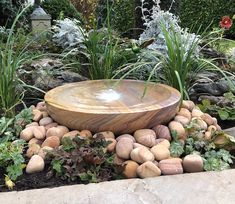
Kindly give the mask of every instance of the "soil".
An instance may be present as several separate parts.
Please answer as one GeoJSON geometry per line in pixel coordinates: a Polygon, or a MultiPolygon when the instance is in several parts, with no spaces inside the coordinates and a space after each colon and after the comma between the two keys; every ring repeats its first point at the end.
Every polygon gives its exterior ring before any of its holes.
{"type": "MultiPolygon", "coordinates": [[[[31,174],[24,173],[24,174],[16,179],[18,180],[13,183],[15,183],[14,190],[16,191],[20,191],[32,189],[49,188],[67,185],[81,184],[81,182],[77,181],[73,181],[69,182],[69,181],[62,180],[54,176],[48,176],[47,170],[45,170],[42,172],[31,174]]],[[[5,186],[4,175],[0,175],[0,184],[4,185],[2,186],[0,186],[0,192],[4,192],[11,191],[5,186]]],[[[1,169],[0,172],[2,172],[1,169]]]]}
{"type": "MultiPolygon", "coordinates": [[[[19,176],[15,182],[14,181],[15,185],[13,189],[15,191],[20,191],[36,189],[47,188],[52,188],[56,187],[69,185],[84,184],[88,184],[88,182],[86,181],[82,181],[78,179],[74,181],[63,180],[58,177],[50,171],[50,164],[49,164],[46,159],[46,164],[44,170],[44,171],[36,173],[31,174],[27,174],[24,169],[24,171],[23,175],[19,176]]],[[[2,175],[3,169],[0,168],[0,192],[8,192],[13,190],[9,190],[5,185],[5,181],[4,179],[5,177],[3,173],[2,175]]],[[[27,158],[26,163],[28,163],[28,159],[27,158]]],[[[122,179],[122,177],[121,177],[117,179],[122,179]]],[[[113,180],[115,179],[110,179],[113,180]]]]}

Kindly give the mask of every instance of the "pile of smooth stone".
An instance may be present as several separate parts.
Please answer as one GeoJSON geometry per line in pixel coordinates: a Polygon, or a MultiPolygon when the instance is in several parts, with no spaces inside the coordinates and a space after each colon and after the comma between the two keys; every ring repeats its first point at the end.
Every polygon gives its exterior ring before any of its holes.
{"type": "Polygon", "coordinates": [[[203,171],[203,160],[201,156],[193,154],[185,156],[184,158],[172,158],[169,150],[172,139],[171,133],[176,133],[179,140],[183,142],[186,140],[188,133],[185,127],[191,122],[194,122],[200,130],[200,137],[209,141],[214,130],[221,130],[216,119],[207,114],[202,112],[192,101],[183,101],[181,107],[173,119],[167,125],[158,125],[150,129],[141,129],[137,130],[132,134],[125,134],[115,137],[114,133],[110,131],[99,132],[93,135],[89,130],[70,130],[66,127],[58,124],[48,115],[46,106],[44,102],[39,102],[36,107],[32,105],[33,113],[33,122],[27,125],[20,135],[20,138],[28,142],[28,147],[26,155],[30,159],[26,167],[26,173],[32,173],[39,172],[44,170],[45,164],[44,160],[47,153],[51,151],[55,148],[61,148],[61,140],[65,137],[69,137],[72,139],[78,135],[85,138],[96,137],[99,133],[110,143],[107,147],[107,151],[115,153],[114,163],[116,164],[125,166],[123,174],[126,178],[134,178],[139,177],[141,178],[154,177],[162,175],[168,175],[181,174],[184,172],[199,172],[203,171]]]}

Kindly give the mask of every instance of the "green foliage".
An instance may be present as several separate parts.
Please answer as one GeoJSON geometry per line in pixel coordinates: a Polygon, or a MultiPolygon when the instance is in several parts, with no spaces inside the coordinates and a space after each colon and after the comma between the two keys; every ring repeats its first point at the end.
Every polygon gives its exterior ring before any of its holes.
{"type": "Polygon", "coordinates": [[[48,153],[49,157],[52,167],[51,171],[55,172],[57,176],[64,180],[74,181],[76,180],[84,182],[98,182],[113,179],[117,177],[119,172],[115,165],[113,164],[114,154],[106,152],[106,146],[111,142],[106,142],[104,138],[97,136],[96,138],[88,139],[83,138],[78,136],[72,140],[69,138],[63,138],[62,143],[63,147],[59,149],[56,149],[48,153]]]}
{"type": "Polygon", "coordinates": [[[135,28],[135,1],[125,0],[116,0],[114,4],[113,5],[113,16],[111,19],[111,23],[113,26],[113,28],[122,33],[128,32],[131,29],[135,28]]]}
{"type": "MultiPolygon", "coordinates": [[[[211,1],[205,0],[181,0],[180,2],[179,11],[181,23],[182,26],[185,27],[191,28],[192,32],[197,32],[200,28],[200,32],[204,32],[207,28],[209,26],[211,31],[214,27],[219,27],[219,23],[222,17],[224,16],[228,16],[232,17],[235,13],[235,1],[233,0],[225,0],[227,1],[219,0],[209,0],[211,1]]],[[[235,36],[235,23],[226,33],[234,38],[235,36]]]]}
{"type": "Polygon", "coordinates": [[[74,4],[71,4],[69,0],[44,0],[41,5],[41,6],[47,13],[51,15],[53,20],[57,20],[61,18],[63,16],[64,18],[68,17],[70,18],[74,18],[80,20],[81,20],[81,15],[76,9],[73,5],[74,4]]]}
{"type": "Polygon", "coordinates": [[[116,0],[110,1],[104,0],[100,0],[97,9],[98,16],[101,21],[104,21],[100,23],[104,23],[104,22],[107,17],[107,2],[109,3],[109,7],[112,7],[111,14],[110,23],[111,21],[111,27],[117,31],[121,33],[125,33],[129,31],[131,29],[135,28],[135,1],[125,0],[116,0]]]}
{"type": "Polygon", "coordinates": [[[186,131],[188,132],[188,136],[184,142],[178,139],[177,135],[174,136],[170,146],[170,152],[172,157],[183,157],[187,155],[194,154],[200,155],[204,161],[204,170],[209,171],[217,171],[226,169],[230,168],[230,164],[234,163],[232,160],[234,157],[226,150],[233,150],[235,142],[234,138],[228,135],[223,132],[219,132],[217,131],[212,133],[212,137],[209,139],[204,138],[202,135],[204,134],[202,130],[198,131],[198,128],[196,127],[196,123],[192,122],[186,127],[186,131]]]}
{"type": "Polygon", "coordinates": [[[13,118],[9,118],[3,117],[0,118],[0,143],[2,142],[11,141],[17,138],[24,127],[28,124],[32,122],[33,114],[32,116],[32,111],[29,107],[29,109],[24,109],[18,114],[13,118]]]}
{"type": "Polygon", "coordinates": [[[232,92],[228,92],[223,95],[224,97],[223,101],[217,104],[212,104],[208,99],[202,100],[201,104],[198,105],[202,111],[206,112],[211,115],[215,117],[219,117],[222,120],[235,120],[235,108],[234,110],[235,102],[235,97],[233,93],[232,92]]]}
{"type": "Polygon", "coordinates": [[[197,56],[195,56],[198,46],[199,40],[195,35],[194,39],[189,39],[190,35],[186,35],[186,31],[183,35],[175,30],[172,24],[170,28],[170,32],[168,32],[166,26],[162,24],[161,26],[162,28],[163,34],[165,38],[167,49],[167,54],[160,54],[160,58],[164,79],[167,84],[179,90],[183,98],[189,97],[187,93],[190,86],[191,79],[202,69],[198,64],[197,56]],[[191,45],[187,46],[184,43],[185,39],[183,38],[186,37],[186,41],[192,40],[191,45]],[[189,73],[193,73],[193,76],[190,77],[189,73]]]}
{"type": "Polygon", "coordinates": [[[25,0],[16,0],[12,1],[8,0],[1,0],[0,3],[0,11],[1,15],[0,22],[0,26],[5,26],[10,27],[13,22],[15,18],[17,15],[19,9],[22,8],[22,7],[25,2],[25,0]]]}
{"type": "MultiPolygon", "coordinates": [[[[121,34],[126,33],[131,33],[127,31],[129,31],[134,28],[135,28],[135,1],[125,0],[114,0],[112,3],[112,9],[111,16],[110,20],[112,28],[121,33],[121,34]]],[[[107,9],[107,2],[106,0],[102,0],[99,2],[98,9],[99,15],[102,15],[102,19],[106,19],[106,12],[105,12],[107,9]]]]}
{"type": "Polygon", "coordinates": [[[204,170],[209,171],[219,171],[223,170],[228,169],[230,168],[230,164],[234,163],[233,162],[232,159],[234,158],[229,152],[223,149],[221,149],[218,151],[212,150],[208,152],[206,152],[203,156],[205,160],[204,161],[204,170]]]}
{"type": "MultiPolygon", "coordinates": [[[[15,113],[15,106],[21,103],[24,96],[24,87],[26,87],[26,84],[18,78],[17,72],[20,67],[26,62],[34,58],[40,57],[38,55],[33,56],[27,49],[32,42],[32,38],[29,42],[27,37],[22,33],[22,29],[18,29],[15,34],[14,30],[17,22],[22,15],[27,9],[29,7],[25,7],[16,17],[9,32],[8,36],[6,40],[0,38],[0,116],[14,117],[15,113]]],[[[29,86],[27,87],[34,88],[29,86]]]]}
{"type": "Polygon", "coordinates": [[[184,144],[180,141],[174,141],[172,142],[171,143],[170,148],[170,152],[172,157],[180,157],[184,152],[184,144]]]}
{"type": "Polygon", "coordinates": [[[132,49],[125,47],[129,44],[125,42],[112,30],[110,22],[110,8],[108,7],[106,23],[102,29],[97,29],[97,26],[94,26],[94,29],[90,32],[89,32],[87,37],[84,43],[85,49],[84,53],[88,61],[89,62],[85,64],[88,66],[89,77],[92,79],[108,79],[112,78],[116,69],[121,66],[135,59],[136,56],[134,51],[132,49]]]}
{"type": "Polygon", "coordinates": [[[1,142],[0,145],[0,167],[4,169],[5,170],[8,177],[12,180],[16,180],[18,176],[22,175],[23,173],[23,171],[22,171],[25,166],[24,164],[25,160],[24,161],[23,153],[25,142],[22,140],[17,140],[13,142],[1,142]]]}
{"type": "Polygon", "coordinates": [[[109,31],[108,33],[96,30],[92,31],[94,32],[89,33],[88,38],[85,42],[86,50],[88,54],[87,57],[88,57],[89,65],[88,70],[89,68],[89,75],[91,79],[110,79],[112,76],[116,50],[118,42],[118,40],[115,42],[113,38],[112,40],[112,35],[109,31]],[[107,40],[106,35],[108,35],[108,39],[107,40]]]}

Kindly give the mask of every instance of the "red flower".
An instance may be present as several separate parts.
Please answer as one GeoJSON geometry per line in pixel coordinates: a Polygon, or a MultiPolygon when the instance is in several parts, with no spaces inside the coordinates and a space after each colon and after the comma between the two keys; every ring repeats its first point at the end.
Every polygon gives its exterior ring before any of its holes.
{"type": "Polygon", "coordinates": [[[219,24],[221,28],[228,29],[232,26],[232,21],[229,16],[223,16],[222,19],[219,24]]]}

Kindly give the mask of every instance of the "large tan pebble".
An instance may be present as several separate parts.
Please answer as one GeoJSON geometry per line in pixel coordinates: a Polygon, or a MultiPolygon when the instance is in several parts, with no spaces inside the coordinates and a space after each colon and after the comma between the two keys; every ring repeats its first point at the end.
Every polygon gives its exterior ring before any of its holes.
{"type": "Polygon", "coordinates": [[[213,121],[213,125],[217,125],[218,123],[217,118],[213,117],[212,116],[213,121]]]}
{"type": "Polygon", "coordinates": [[[40,126],[45,126],[51,123],[53,123],[53,119],[50,117],[46,117],[42,118],[39,122],[40,126]]]}
{"type": "Polygon", "coordinates": [[[186,126],[192,121],[187,118],[181,115],[176,115],[174,119],[174,121],[179,122],[185,127],[186,126]]]}
{"type": "Polygon", "coordinates": [[[162,145],[157,145],[153,147],[152,147],[150,151],[152,152],[156,160],[159,161],[164,159],[168,159],[170,156],[170,152],[168,148],[166,146],[162,145]]]}
{"type": "Polygon", "coordinates": [[[32,126],[39,126],[38,122],[33,122],[29,124],[28,124],[25,126],[26,128],[32,126]]]}
{"type": "Polygon", "coordinates": [[[107,148],[108,152],[113,152],[115,149],[117,142],[115,139],[111,138],[108,138],[104,139],[108,142],[112,142],[109,144],[108,144],[107,148]]]}
{"type": "Polygon", "coordinates": [[[48,146],[45,146],[39,150],[38,155],[42,157],[44,160],[48,152],[52,151],[54,149],[48,146]]]}
{"type": "Polygon", "coordinates": [[[185,108],[181,108],[179,112],[177,112],[177,115],[180,115],[185,117],[189,119],[190,121],[192,117],[190,110],[189,112],[189,110],[185,108]]]}
{"type": "Polygon", "coordinates": [[[123,173],[123,175],[127,178],[136,178],[137,176],[137,169],[139,166],[139,164],[134,161],[130,160],[126,161],[122,164],[125,166],[123,173]]]}
{"type": "Polygon", "coordinates": [[[171,141],[171,136],[170,131],[168,127],[164,125],[158,125],[154,127],[153,128],[154,132],[155,130],[156,136],[156,137],[162,139],[160,138],[166,139],[170,141],[171,141]]]}
{"type": "Polygon", "coordinates": [[[92,134],[91,131],[87,130],[83,130],[79,132],[79,136],[83,137],[84,138],[92,138],[92,134]]]}
{"type": "Polygon", "coordinates": [[[28,145],[29,146],[33,144],[36,144],[41,145],[42,144],[42,140],[37,139],[35,138],[31,138],[33,139],[29,140],[28,145]]]}
{"type": "Polygon", "coordinates": [[[137,175],[141,178],[143,178],[156,177],[161,175],[161,171],[153,162],[149,161],[148,161],[144,163],[137,168],[137,175]]]}
{"type": "Polygon", "coordinates": [[[210,131],[206,131],[204,134],[204,139],[208,141],[210,141],[212,137],[212,132],[210,131]]]}
{"type": "Polygon", "coordinates": [[[141,144],[137,143],[133,143],[133,148],[143,147],[149,149],[149,148],[141,144]]]}
{"type": "Polygon", "coordinates": [[[199,109],[194,108],[192,111],[192,118],[196,117],[200,117],[205,114],[199,109]]]}
{"type": "Polygon", "coordinates": [[[203,130],[207,130],[208,126],[206,122],[199,117],[194,117],[196,118],[192,118],[192,122],[196,125],[193,125],[198,129],[203,130]]]}
{"type": "Polygon", "coordinates": [[[33,117],[33,121],[38,122],[42,119],[43,115],[41,111],[37,109],[33,109],[35,110],[32,110],[33,117]]]}
{"type": "Polygon", "coordinates": [[[58,147],[59,147],[60,143],[60,141],[59,137],[55,136],[53,136],[46,138],[46,140],[42,143],[41,147],[48,146],[53,148],[58,147]]]}
{"type": "Polygon", "coordinates": [[[26,153],[26,155],[29,159],[30,158],[34,155],[38,154],[38,153],[40,149],[40,145],[36,144],[31,144],[33,145],[30,145],[26,153]]]}
{"type": "Polygon", "coordinates": [[[47,110],[45,102],[43,101],[44,102],[40,102],[36,105],[36,109],[40,110],[41,111],[46,111],[47,110]]]}
{"type": "Polygon", "coordinates": [[[158,167],[158,163],[159,165],[158,161],[154,160],[155,161],[151,161],[158,167]]]}
{"type": "Polygon", "coordinates": [[[46,131],[51,128],[53,127],[57,127],[58,125],[58,123],[54,122],[46,125],[45,126],[46,131]]]}
{"type": "Polygon", "coordinates": [[[217,130],[216,126],[212,125],[210,125],[207,130],[211,132],[215,132],[217,130]]]}
{"type": "Polygon", "coordinates": [[[72,131],[71,131],[67,133],[66,132],[63,136],[63,138],[69,137],[70,139],[74,139],[77,135],[78,137],[80,132],[78,130],[74,130],[72,131]]]}
{"type": "Polygon", "coordinates": [[[64,135],[69,132],[69,129],[67,127],[63,126],[56,126],[58,127],[53,127],[47,130],[46,135],[46,137],[57,136],[60,140],[63,136],[64,135]]]}
{"type": "Polygon", "coordinates": [[[154,160],[154,156],[147,148],[143,147],[140,147],[133,149],[131,152],[130,156],[132,160],[137,162],[138,163],[143,163],[147,161],[152,161],[154,160]]]}
{"type": "Polygon", "coordinates": [[[217,130],[217,131],[221,131],[222,129],[217,123],[215,126],[217,130]]]}
{"type": "Polygon", "coordinates": [[[182,159],[181,158],[173,157],[168,158],[171,160],[168,162],[172,162],[172,163],[176,162],[177,163],[178,162],[182,164],[182,159]]]}
{"type": "Polygon", "coordinates": [[[162,145],[166,147],[168,150],[170,147],[170,142],[168,140],[164,139],[161,141],[157,142],[157,139],[156,141],[156,145],[162,145]]]}
{"type": "Polygon", "coordinates": [[[207,124],[209,126],[214,124],[214,120],[213,119],[209,114],[205,113],[201,116],[201,117],[203,121],[205,121],[207,124]]]}
{"type": "Polygon", "coordinates": [[[30,174],[33,173],[39,172],[44,170],[45,165],[44,161],[42,157],[38,155],[33,155],[29,161],[26,167],[26,173],[30,174]]]}
{"type": "Polygon", "coordinates": [[[42,111],[43,118],[48,117],[49,117],[49,115],[47,111],[42,111]]]}
{"type": "Polygon", "coordinates": [[[29,108],[32,110],[36,109],[36,106],[35,105],[31,105],[29,108]]]}
{"type": "Polygon", "coordinates": [[[111,138],[115,139],[115,136],[113,132],[109,131],[105,131],[97,133],[93,136],[95,138],[99,136],[101,136],[105,138],[111,138]]]}
{"type": "Polygon", "coordinates": [[[156,145],[160,143],[166,139],[160,138],[160,139],[156,139],[156,144],[154,145],[156,145]]]}
{"type": "Polygon", "coordinates": [[[40,140],[45,139],[46,135],[46,130],[44,126],[36,126],[34,127],[33,128],[33,133],[35,138],[40,140]]]}
{"type": "Polygon", "coordinates": [[[122,138],[125,137],[132,139],[135,144],[136,140],[135,139],[132,135],[128,134],[124,134],[119,136],[115,139],[118,141],[122,138]]]}
{"type": "Polygon", "coordinates": [[[156,138],[156,134],[154,130],[150,129],[139,129],[141,130],[136,130],[134,133],[134,138],[136,139],[137,143],[139,143],[145,146],[150,147],[154,146],[156,141],[155,142],[156,138]]]}
{"type": "Polygon", "coordinates": [[[189,110],[190,111],[192,111],[195,107],[195,105],[193,101],[187,100],[183,100],[181,106],[181,108],[185,108],[189,110]]]}
{"type": "Polygon", "coordinates": [[[184,139],[185,141],[186,137],[186,132],[182,124],[178,122],[174,121],[171,121],[168,126],[171,132],[176,132],[177,134],[178,139],[184,139]]]}
{"type": "Polygon", "coordinates": [[[33,138],[33,128],[37,126],[31,126],[29,127],[28,127],[21,131],[20,136],[20,138],[26,141],[28,141],[33,138]]]}
{"type": "Polygon", "coordinates": [[[203,160],[201,156],[200,155],[196,155],[190,154],[192,155],[188,155],[184,157],[183,162],[183,167],[184,171],[191,173],[196,172],[202,172],[203,170],[203,160]]]}
{"type": "Polygon", "coordinates": [[[113,164],[118,165],[119,166],[123,164],[123,162],[124,162],[126,161],[117,156],[117,154],[115,154],[114,157],[113,164]]]}
{"type": "Polygon", "coordinates": [[[116,153],[118,156],[119,157],[123,159],[128,159],[130,158],[130,154],[133,149],[133,143],[132,139],[128,138],[123,138],[119,140],[116,145],[116,153]]]}
{"type": "Polygon", "coordinates": [[[167,175],[182,174],[183,172],[182,162],[178,161],[180,160],[170,159],[164,159],[166,160],[161,160],[158,165],[162,173],[162,174],[167,175]]]}

